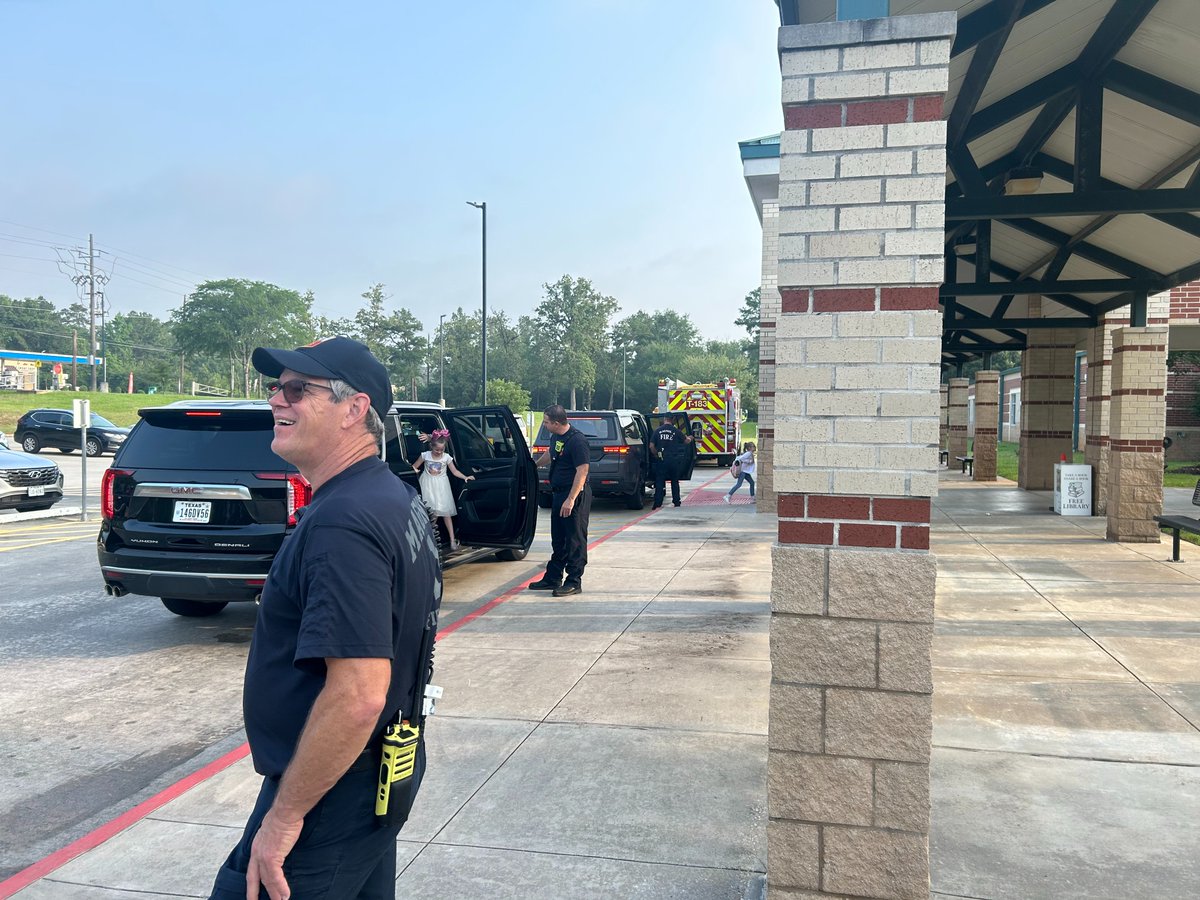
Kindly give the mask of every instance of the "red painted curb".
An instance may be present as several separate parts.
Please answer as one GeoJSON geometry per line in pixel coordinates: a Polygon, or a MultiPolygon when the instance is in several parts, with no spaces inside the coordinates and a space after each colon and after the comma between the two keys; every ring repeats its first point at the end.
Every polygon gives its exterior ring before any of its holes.
{"type": "MultiPolygon", "coordinates": [[[[130,827],[167,803],[249,755],[249,745],[244,743],[237,748],[92,831],[83,837],[49,855],[0,883],[0,900],[6,900],[19,891],[130,827]]],[[[436,640],[440,640],[525,590],[541,574],[528,579],[495,598],[438,632],[436,640]]],[[[651,510],[589,543],[588,548],[593,549],[616,535],[648,518],[659,510],[651,510]]],[[[696,488],[702,489],[728,474],[723,472],[696,488]]]]}
{"type": "Polygon", "coordinates": [[[244,744],[179,781],[94,830],[83,837],[53,853],[0,883],[0,900],[11,897],[15,893],[128,828],[162,806],[244,758],[249,752],[249,744],[244,744]]]}

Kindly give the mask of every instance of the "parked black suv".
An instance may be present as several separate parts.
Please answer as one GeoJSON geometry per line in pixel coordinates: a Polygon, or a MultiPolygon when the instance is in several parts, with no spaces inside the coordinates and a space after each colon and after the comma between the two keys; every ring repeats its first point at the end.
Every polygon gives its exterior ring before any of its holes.
{"type": "MultiPolygon", "coordinates": [[[[296,523],[296,511],[311,500],[311,488],[297,470],[272,452],[273,418],[267,401],[185,401],[139,411],[140,419],[103,478],[101,490],[102,525],[98,538],[98,557],[107,592],[115,597],[130,593],[161,597],[167,609],[184,616],[207,616],[220,611],[228,602],[252,600],[260,593],[274,556],[296,523]]],[[[393,471],[416,488],[417,474],[410,465],[422,446],[416,432],[448,427],[451,451],[461,472],[475,475],[459,495],[456,533],[465,550],[443,559],[447,566],[494,554],[506,559],[522,559],[532,541],[536,519],[534,466],[511,412],[505,407],[447,410],[432,404],[395,404],[386,419],[384,455],[393,471]]]]}
{"type": "MultiPolygon", "coordinates": [[[[44,448],[55,448],[64,454],[80,450],[82,441],[81,430],[72,426],[73,416],[70,410],[44,408],[31,410],[18,419],[14,433],[23,450],[28,453],[35,453],[44,448]]],[[[130,432],[129,428],[117,426],[93,412],[90,417],[87,434],[86,453],[90,458],[108,452],[115,452],[124,442],[130,432]]]]}
{"type": "MultiPolygon", "coordinates": [[[[629,509],[642,509],[645,503],[647,483],[653,483],[648,446],[650,431],[646,418],[639,411],[622,409],[609,411],[567,411],[569,422],[588,439],[590,454],[588,481],[594,496],[620,497],[629,509]]],[[[539,488],[538,503],[548,509],[552,504],[548,466],[538,470],[539,488]]],[[[533,448],[534,455],[539,456],[548,449],[552,436],[543,425],[539,430],[533,448]]]]}

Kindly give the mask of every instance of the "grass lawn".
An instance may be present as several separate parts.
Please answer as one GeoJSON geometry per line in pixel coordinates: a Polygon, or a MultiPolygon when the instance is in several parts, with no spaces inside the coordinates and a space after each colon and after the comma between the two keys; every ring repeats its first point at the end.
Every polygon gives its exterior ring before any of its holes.
{"type": "MultiPolygon", "coordinates": [[[[1018,462],[1019,444],[1015,442],[1008,442],[1000,441],[997,448],[997,476],[1017,482],[1018,476],[1018,462]]],[[[1085,453],[1076,451],[1073,456],[1073,463],[1081,464],[1085,463],[1085,453]]]]}
{"type": "Polygon", "coordinates": [[[1182,469],[1195,469],[1200,466],[1200,462],[1194,461],[1172,461],[1167,463],[1167,470],[1164,476],[1164,487],[1177,487],[1193,489],[1200,478],[1194,471],[1188,472],[1178,471],[1182,469]]]}
{"type": "Polygon", "coordinates": [[[750,441],[757,443],[757,423],[753,421],[745,421],[741,427],[741,438],[743,442],[750,441]]]}
{"type": "Polygon", "coordinates": [[[18,418],[29,410],[37,408],[54,408],[71,410],[74,398],[86,398],[90,400],[91,411],[111,421],[118,426],[131,426],[137,422],[137,409],[149,406],[157,406],[181,399],[192,399],[181,395],[161,393],[151,395],[92,392],[47,392],[37,393],[0,391],[0,430],[12,435],[18,418]]]}

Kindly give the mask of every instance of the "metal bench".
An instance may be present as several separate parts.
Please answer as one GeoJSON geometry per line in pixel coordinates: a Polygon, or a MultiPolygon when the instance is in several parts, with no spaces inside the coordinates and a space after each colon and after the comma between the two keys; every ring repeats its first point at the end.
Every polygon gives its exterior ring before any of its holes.
{"type": "Polygon", "coordinates": [[[946,464],[948,467],[949,451],[944,449],[939,449],[939,465],[946,464]]]}
{"type": "MultiPolygon", "coordinates": [[[[1183,516],[1172,516],[1164,515],[1154,517],[1162,528],[1170,530],[1172,534],[1172,554],[1171,561],[1180,562],[1180,532],[1185,531],[1191,533],[1200,534],[1200,519],[1183,516]]],[[[1200,506],[1200,481],[1198,481],[1193,493],[1192,502],[1193,506],[1200,506]]]]}
{"type": "Polygon", "coordinates": [[[974,456],[956,456],[955,459],[961,463],[961,471],[965,474],[969,473],[973,475],[973,468],[974,456]]]}

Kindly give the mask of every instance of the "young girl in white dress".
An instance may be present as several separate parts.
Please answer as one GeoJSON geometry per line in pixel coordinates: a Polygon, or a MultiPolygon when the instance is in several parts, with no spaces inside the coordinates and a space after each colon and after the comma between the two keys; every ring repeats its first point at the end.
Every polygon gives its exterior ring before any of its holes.
{"type": "Polygon", "coordinates": [[[430,450],[424,452],[413,463],[414,469],[420,472],[419,485],[424,500],[434,515],[441,517],[447,529],[451,551],[457,551],[460,545],[455,536],[453,518],[457,513],[451,486],[447,474],[447,470],[467,482],[475,480],[473,476],[465,476],[454,465],[453,457],[445,452],[449,435],[447,430],[434,430],[429,439],[430,450]]]}

